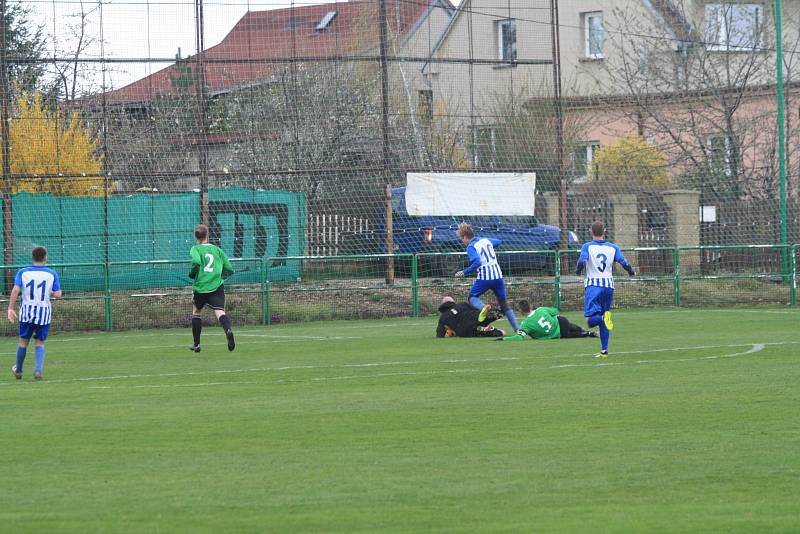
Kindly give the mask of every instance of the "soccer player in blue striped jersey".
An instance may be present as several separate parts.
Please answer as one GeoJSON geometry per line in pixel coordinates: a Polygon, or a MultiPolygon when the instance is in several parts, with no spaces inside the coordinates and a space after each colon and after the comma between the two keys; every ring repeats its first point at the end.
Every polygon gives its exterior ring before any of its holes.
{"type": "Polygon", "coordinates": [[[466,223],[461,223],[458,228],[457,235],[467,247],[466,252],[471,265],[465,269],[454,274],[458,277],[463,277],[477,271],[476,279],[471,286],[469,294],[469,303],[484,314],[486,306],[479,297],[491,288],[497,298],[501,311],[506,317],[515,332],[519,327],[513,310],[508,306],[506,290],[501,269],[497,261],[494,247],[500,245],[501,241],[497,239],[476,237],[470,225],[466,223]]]}
{"type": "Polygon", "coordinates": [[[18,270],[8,304],[7,317],[10,322],[19,321],[19,343],[16,356],[16,363],[12,368],[12,372],[16,379],[21,379],[23,375],[23,366],[31,336],[35,341],[35,360],[34,379],[41,380],[45,354],[45,341],[48,336],[52,313],[50,298],[61,298],[62,292],[58,276],[56,272],[46,267],[47,250],[39,245],[32,250],[33,265],[18,270]],[[17,297],[21,297],[20,302],[19,315],[15,309],[17,297]]]}
{"type": "Polygon", "coordinates": [[[585,243],[582,247],[576,268],[576,274],[580,275],[583,269],[587,268],[584,282],[585,294],[584,314],[589,327],[599,326],[601,345],[601,352],[595,356],[603,359],[607,357],[610,332],[613,328],[613,324],[610,310],[613,303],[614,288],[613,267],[614,262],[619,263],[631,276],[635,276],[635,271],[624,256],[617,245],[604,240],[605,228],[601,221],[596,221],[591,225],[592,241],[585,243]]]}

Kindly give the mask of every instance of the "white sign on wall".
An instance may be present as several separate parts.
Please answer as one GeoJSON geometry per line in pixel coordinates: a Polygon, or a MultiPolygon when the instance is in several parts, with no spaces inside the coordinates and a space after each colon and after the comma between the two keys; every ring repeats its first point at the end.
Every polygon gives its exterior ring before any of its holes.
{"type": "Polygon", "coordinates": [[[704,205],[700,207],[700,222],[717,222],[716,211],[716,205],[704,205]]]}
{"type": "Polygon", "coordinates": [[[536,179],[535,173],[407,173],[407,183],[405,199],[408,214],[414,216],[462,216],[466,215],[481,216],[497,215],[502,216],[534,216],[536,179]]]}

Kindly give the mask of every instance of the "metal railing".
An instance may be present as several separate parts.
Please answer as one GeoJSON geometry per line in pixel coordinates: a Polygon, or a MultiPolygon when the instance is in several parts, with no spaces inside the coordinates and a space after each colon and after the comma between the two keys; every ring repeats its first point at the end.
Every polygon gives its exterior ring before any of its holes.
{"type": "MultiPolygon", "coordinates": [[[[226,281],[227,298],[239,323],[268,325],[277,322],[405,316],[417,317],[434,312],[443,293],[466,297],[471,280],[453,278],[455,271],[468,265],[463,251],[450,253],[246,258],[231,260],[238,272],[226,281]],[[289,261],[299,261],[301,275],[295,280],[270,280],[270,270],[289,261]],[[391,261],[402,275],[387,281],[386,266],[391,261]]],[[[631,277],[617,275],[617,300],[624,307],[651,306],[742,305],[779,304],[797,306],[797,266],[800,244],[788,245],[740,245],[621,249],[635,267],[638,255],[658,251],[671,260],[631,277]],[[739,264],[725,259],[728,252],[739,264]]],[[[49,266],[59,273],[65,295],[55,311],[54,322],[63,330],[115,330],[188,324],[190,296],[189,261],[156,261],[56,264],[49,266]],[[90,288],[80,292],[70,291],[71,283],[90,288]]],[[[580,251],[572,250],[497,251],[512,299],[526,297],[535,302],[566,309],[579,309],[583,293],[583,279],[572,272],[580,251]]],[[[7,281],[22,265],[0,266],[7,281]]],[[[6,322],[0,334],[14,334],[15,327],[6,322]]]]}

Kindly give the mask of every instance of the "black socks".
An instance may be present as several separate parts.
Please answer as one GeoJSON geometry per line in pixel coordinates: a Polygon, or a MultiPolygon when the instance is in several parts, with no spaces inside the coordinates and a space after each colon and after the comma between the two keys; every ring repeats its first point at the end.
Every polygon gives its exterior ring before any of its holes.
{"type": "Polygon", "coordinates": [[[194,345],[197,346],[200,344],[200,340],[202,327],[202,318],[196,315],[192,315],[192,330],[194,345]]]}

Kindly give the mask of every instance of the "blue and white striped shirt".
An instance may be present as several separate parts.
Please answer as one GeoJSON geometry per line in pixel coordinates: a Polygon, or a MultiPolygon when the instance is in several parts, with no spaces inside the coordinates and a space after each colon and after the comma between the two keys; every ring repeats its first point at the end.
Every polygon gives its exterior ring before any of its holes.
{"type": "Polygon", "coordinates": [[[615,261],[630,273],[632,268],[617,245],[603,240],[595,240],[584,244],[577,263],[576,274],[580,274],[585,265],[586,272],[584,287],[594,286],[614,289],[613,265],[615,261]]]}
{"type": "Polygon", "coordinates": [[[497,260],[494,247],[501,245],[501,240],[490,238],[483,238],[475,237],[469,244],[466,249],[468,258],[472,264],[468,268],[463,271],[465,275],[477,270],[477,279],[482,280],[495,280],[503,278],[502,272],[497,260]]]}
{"type": "Polygon", "coordinates": [[[20,290],[20,298],[19,323],[30,323],[38,325],[47,325],[51,323],[52,313],[50,298],[52,292],[61,290],[58,274],[47,267],[34,265],[18,270],[15,277],[15,284],[20,290]]]}

